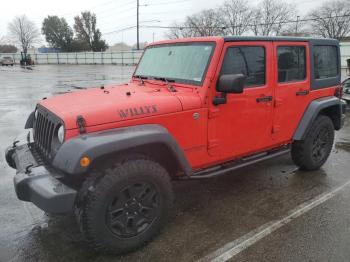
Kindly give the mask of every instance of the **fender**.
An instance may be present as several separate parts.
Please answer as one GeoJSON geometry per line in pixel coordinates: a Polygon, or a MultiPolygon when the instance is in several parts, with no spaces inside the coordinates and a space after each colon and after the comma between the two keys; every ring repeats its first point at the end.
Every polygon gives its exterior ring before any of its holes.
{"type": "Polygon", "coordinates": [[[155,146],[160,144],[167,147],[175,158],[171,161],[176,161],[180,168],[186,175],[190,175],[193,173],[190,165],[185,156],[183,151],[169,132],[162,126],[154,124],[149,124],[147,125],[143,125],[120,128],[83,135],[70,139],[63,144],[58,151],[53,161],[53,166],[69,174],[80,174],[87,171],[88,167],[84,168],[80,166],[80,159],[85,156],[90,158],[91,162],[101,157],[127,150],[131,150],[139,147],[146,146],[149,150],[153,144],[156,153],[157,147],[155,146]]]}
{"type": "Polygon", "coordinates": [[[314,100],[310,103],[305,111],[303,116],[299,123],[299,124],[293,136],[293,140],[303,140],[306,134],[311,126],[313,122],[322,110],[326,109],[331,107],[335,109],[334,113],[335,113],[337,119],[332,119],[335,127],[335,130],[339,130],[341,128],[342,118],[342,104],[340,99],[336,97],[325,97],[314,100]]]}
{"type": "Polygon", "coordinates": [[[33,128],[34,126],[35,111],[31,112],[26,121],[25,125],[25,129],[33,128]]]}

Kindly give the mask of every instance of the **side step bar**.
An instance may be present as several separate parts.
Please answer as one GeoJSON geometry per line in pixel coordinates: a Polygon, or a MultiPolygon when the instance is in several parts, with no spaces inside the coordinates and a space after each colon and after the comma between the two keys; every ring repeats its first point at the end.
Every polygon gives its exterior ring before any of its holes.
{"type": "Polygon", "coordinates": [[[196,173],[186,178],[191,179],[198,179],[209,178],[221,175],[243,167],[251,165],[265,160],[280,156],[286,154],[290,152],[290,146],[284,146],[284,147],[277,149],[261,153],[247,157],[243,158],[217,166],[195,172],[196,173]]]}

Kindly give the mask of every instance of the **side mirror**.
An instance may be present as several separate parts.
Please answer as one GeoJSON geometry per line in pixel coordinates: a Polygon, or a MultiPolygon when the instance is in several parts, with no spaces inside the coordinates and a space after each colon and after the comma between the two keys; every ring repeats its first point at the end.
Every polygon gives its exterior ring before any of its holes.
{"type": "Polygon", "coordinates": [[[229,93],[243,93],[244,86],[245,84],[246,76],[242,74],[227,74],[220,76],[220,77],[218,81],[216,89],[218,92],[229,93]]]}
{"type": "Polygon", "coordinates": [[[220,77],[217,84],[216,89],[219,92],[221,92],[221,97],[214,97],[213,102],[214,105],[225,104],[227,100],[226,97],[228,92],[229,93],[243,93],[244,86],[245,84],[246,76],[242,74],[228,74],[220,76],[220,77]]]}

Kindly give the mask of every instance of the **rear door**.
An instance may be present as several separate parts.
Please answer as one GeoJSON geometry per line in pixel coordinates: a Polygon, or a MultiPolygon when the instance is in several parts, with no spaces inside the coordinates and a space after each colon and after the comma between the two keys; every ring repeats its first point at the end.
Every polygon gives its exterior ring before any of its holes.
{"type": "Polygon", "coordinates": [[[272,132],[272,137],[276,143],[281,143],[290,141],[299,122],[304,112],[309,100],[310,86],[310,71],[309,46],[308,42],[274,42],[274,50],[276,59],[275,78],[275,91],[274,116],[272,132]]]}

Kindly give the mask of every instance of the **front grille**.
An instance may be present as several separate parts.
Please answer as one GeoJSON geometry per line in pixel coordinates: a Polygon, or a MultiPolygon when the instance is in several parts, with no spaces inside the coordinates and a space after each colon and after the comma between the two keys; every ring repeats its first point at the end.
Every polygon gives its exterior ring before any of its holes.
{"type": "Polygon", "coordinates": [[[52,113],[43,107],[38,105],[37,110],[37,116],[34,125],[34,144],[36,148],[43,157],[49,159],[53,158],[53,148],[55,145],[54,140],[58,127],[60,124],[60,120],[52,113]]]}

